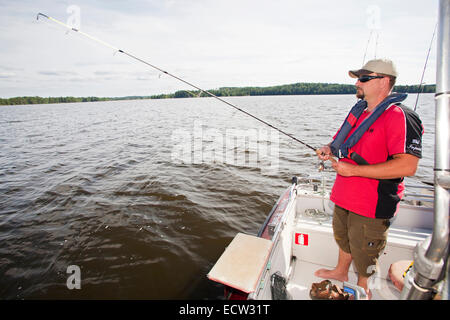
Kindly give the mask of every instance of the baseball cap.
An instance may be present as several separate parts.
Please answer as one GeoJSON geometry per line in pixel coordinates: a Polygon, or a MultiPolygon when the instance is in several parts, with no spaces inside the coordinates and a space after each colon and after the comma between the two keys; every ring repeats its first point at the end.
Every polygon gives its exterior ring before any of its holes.
{"type": "Polygon", "coordinates": [[[374,73],[378,73],[392,76],[397,78],[397,72],[394,64],[391,60],[385,59],[375,59],[367,62],[361,69],[357,70],[349,70],[349,76],[353,78],[357,78],[363,74],[374,73]]]}

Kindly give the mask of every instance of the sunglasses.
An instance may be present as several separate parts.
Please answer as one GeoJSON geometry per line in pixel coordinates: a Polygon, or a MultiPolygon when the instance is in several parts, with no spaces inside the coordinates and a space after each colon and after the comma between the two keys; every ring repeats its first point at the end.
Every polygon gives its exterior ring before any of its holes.
{"type": "Polygon", "coordinates": [[[380,78],[384,78],[384,76],[375,76],[363,75],[359,77],[358,80],[363,83],[367,82],[371,80],[380,78]]]}

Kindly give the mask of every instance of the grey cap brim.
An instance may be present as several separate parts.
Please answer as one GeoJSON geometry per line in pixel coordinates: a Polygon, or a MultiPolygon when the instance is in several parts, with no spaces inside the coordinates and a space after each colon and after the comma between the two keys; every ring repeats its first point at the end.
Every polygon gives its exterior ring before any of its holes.
{"type": "Polygon", "coordinates": [[[360,70],[350,70],[348,73],[351,78],[358,78],[362,75],[365,74],[369,74],[373,72],[368,70],[362,69],[358,69],[360,70]]]}
{"type": "Polygon", "coordinates": [[[393,77],[397,77],[397,72],[395,67],[392,61],[387,59],[375,59],[367,62],[361,69],[357,70],[349,70],[349,76],[353,78],[357,78],[364,74],[376,73],[381,74],[393,76],[393,77]]]}

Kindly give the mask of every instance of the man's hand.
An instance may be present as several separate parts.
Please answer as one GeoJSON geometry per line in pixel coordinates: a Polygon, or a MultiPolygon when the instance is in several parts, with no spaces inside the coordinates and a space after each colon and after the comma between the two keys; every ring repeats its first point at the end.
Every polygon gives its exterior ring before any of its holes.
{"type": "Polygon", "coordinates": [[[327,145],[316,150],[317,156],[318,154],[319,159],[324,161],[329,160],[332,155],[332,153],[330,147],[327,145]]]}
{"type": "Polygon", "coordinates": [[[338,162],[333,162],[332,165],[333,168],[339,175],[347,177],[354,176],[355,174],[355,167],[357,166],[346,162],[340,161],[338,162]]]}

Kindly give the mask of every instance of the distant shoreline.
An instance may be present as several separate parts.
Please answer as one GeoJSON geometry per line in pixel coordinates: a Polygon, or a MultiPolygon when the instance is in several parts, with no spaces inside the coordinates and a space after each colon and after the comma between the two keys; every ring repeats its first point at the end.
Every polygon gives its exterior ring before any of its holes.
{"type": "MultiPolygon", "coordinates": [[[[265,87],[224,87],[217,89],[207,90],[218,97],[230,96],[259,96],[282,95],[320,95],[343,94],[355,94],[355,85],[320,83],[297,83],[293,84],[265,87]]],[[[180,90],[173,93],[148,96],[103,97],[48,97],[28,96],[8,98],[4,99],[0,98],[0,105],[18,105],[41,104],[63,103],[82,102],[107,101],[127,100],[148,99],[190,98],[193,97],[209,97],[209,95],[198,90],[180,90]]],[[[436,84],[426,85],[421,87],[418,85],[401,85],[395,86],[394,91],[405,93],[418,93],[419,91],[423,93],[434,93],[436,89],[436,84]]]]}

